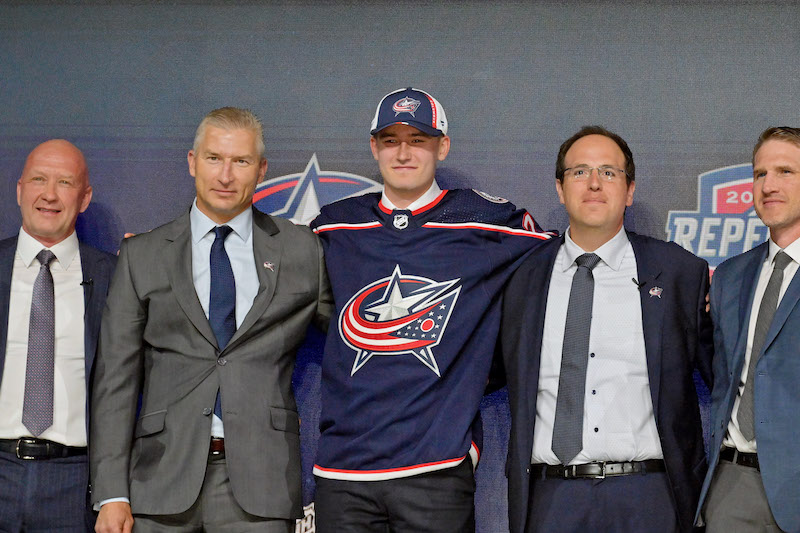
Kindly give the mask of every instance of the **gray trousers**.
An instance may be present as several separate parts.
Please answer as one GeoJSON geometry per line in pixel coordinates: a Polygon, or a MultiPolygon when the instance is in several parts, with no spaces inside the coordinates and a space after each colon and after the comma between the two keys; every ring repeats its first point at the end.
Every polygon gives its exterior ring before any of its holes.
{"type": "Polygon", "coordinates": [[[174,515],[134,515],[133,533],[198,533],[203,532],[216,533],[295,533],[295,520],[267,519],[246,513],[234,498],[230,484],[224,457],[209,460],[203,485],[197,500],[187,511],[174,515]]]}
{"type": "Polygon", "coordinates": [[[760,473],[757,469],[721,460],[716,468],[703,509],[703,517],[706,524],[706,533],[742,533],[781,532],[772,515],[763,486],[760,473]]]}

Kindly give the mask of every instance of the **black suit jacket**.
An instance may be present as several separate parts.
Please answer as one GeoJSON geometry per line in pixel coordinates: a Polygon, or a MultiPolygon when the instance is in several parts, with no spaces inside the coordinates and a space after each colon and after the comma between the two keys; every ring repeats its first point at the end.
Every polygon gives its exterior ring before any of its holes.
{"type": "MultiPolygon", "coordinates": [[[[79,241],[79,251],[84,283],[84,330],[85,376],[87,395],[87,436],[89,418],[88,401],[90,397],[89,388],[96,350],[102,312],[116,261],[116,256],[101,251],[79,241]]],[[[17,236],[0,241],[0,381],[2,381],[8,333],[9,304],[12,272],[17,245],[17,236]]]]}
{"type": "MultiPolygon", "coordinates": [[[[691,531],[694,514],[706,468],[700,412],[693,376],[694,369],[699,370],[706,383],[711,384],[711,362],[713,351],[711,321],[705,309],[705,297],[708,291],[708,264],[677,245],[627,232],[635,254],[641,298],[642,321],[651,394],[655,417],[681,531],[691,531]],[[663,288],[660,297],[649,294],[652,287],[663,288]]],[[[523,263],[510,281],[505,293],[501,338],[512,419],[507,465],[510,532],[524,532],[530,493],[529,477],[535,418],[542,338],[550,279],[557,253],[564,237],[545,243],[523,263]]]]}

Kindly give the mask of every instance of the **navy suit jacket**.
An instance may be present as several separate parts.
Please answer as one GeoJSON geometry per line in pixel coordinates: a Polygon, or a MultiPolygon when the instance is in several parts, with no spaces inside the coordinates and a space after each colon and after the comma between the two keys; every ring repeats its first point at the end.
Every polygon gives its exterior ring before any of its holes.
{"type": "MultiPolygon", "coordinates": [[[[79,250],[84,283],[84,304],[85,308],[84,321],[85,377],[87,395],[87,439],[88,437],[88,411],[89,387],[96,349],[101,318],[110,281],[116,260],[116,256],[101,251],[79,241],[79,250]]],[[[2,379],[8,334],[9,305],[12,273],[17,244],[17,236],[0,241],[0,382],[2,379]]]]}
{"type": "MultiPolygon", "coordinates": [[[[677,245],[627,232],[636,258],[641,298],[643,330],[651,394],[655,418],[679,524],[681,531],[691,531],[694,514],[706,466],[700,410],[693,377],[694,369],[699,370],[706,383],[711,383],[712,333],[710,318],[705,310],[705,299],[708,289],[708,264],[677,245]],[[662,288],[661,297],[649,294],[652,287],[662,288]]],[[[564,237],[545,243],[522,264],[510,281],[505,293],[501,339],[512,420],[507,465],[510,532],[524,532],[530,495],[529,482],[542,340],[549,285],[557,253],[564,237]]],[[[641,502],[645,507],[655,502],[641,502]]]]}
{"type": "MultiPolygon", "coordinates": [[[[756,366],[754,397],[755,407],[755,429],[761,475],[769,505],[778,526],[786,532],[800,532],[800,413],[800,275],[795,275],[779,304],[756,366]]],[[[715,355],[713,364],[715,379],[712,397],[709,469],[702,490],[700,505],[701,509],[717,464],[737,393],[744,362],[751,308],[760,268],[768,253],[768,242],[726,261],[715,270],[710,296],[714,326],[715,355]]]]}

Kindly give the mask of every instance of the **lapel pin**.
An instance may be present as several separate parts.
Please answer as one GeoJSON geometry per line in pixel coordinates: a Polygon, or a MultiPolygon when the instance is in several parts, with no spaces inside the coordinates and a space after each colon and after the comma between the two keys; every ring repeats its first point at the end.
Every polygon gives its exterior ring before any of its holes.
{"type": "Polygon", "coordinates": [[[272,262],[266,261],[263,263],[263,267],[266,269],[268,269],[272,272],[274,272],[274,265],[272,262]]]}
{"type": "Polygon", "coordinates": [[[660,300],[663,290],[663,289],[659,287],[655,286],[649,290],[649,293],[651,297],[655,296],[659,298],[660,300]]]}

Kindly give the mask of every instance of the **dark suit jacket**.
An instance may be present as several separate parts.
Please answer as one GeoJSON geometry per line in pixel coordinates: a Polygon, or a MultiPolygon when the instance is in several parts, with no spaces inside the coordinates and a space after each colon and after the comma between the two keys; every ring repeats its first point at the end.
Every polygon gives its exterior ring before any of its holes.
{"type": "Polygon", "coordinates": [[[295,352],[313,318],[326,325],[333,306],[319,239],[306,227],[296,226],[287,220],[271,217],[253,209],[253,250],[259,281],[259,290],[245,319],[221,353],[193,285],[189,212],[164,226],[124,241],[104,314],[93,389],[90,463],[94,502],[114,497],[130,497],[133,514],[177,514],[194,504],[205,476],[213,408],[218,388],[221,392],[225,435],[226,463],[234,497],[244,510],[256,516],[284,519],[302,517],[299,435],[300,423],[291,384],[295,352]],[[136,415],[138,394],[142,401],[138,421],[136,415]]]}
{"type": "MultiPolygon", "coordinates": [[[[107,292],[116,261],[116,257],[80,242],[79,247],[80,258],[84,282],[84,304],[85,308],[84,321],[85,377],[87,389],[87,427],[89,421],[88,414],[89,384],[94,363],[102,310],[104,306],[107,292]]],[[[3,373],[8,332],[8,320],[11,280],[17,244],[17,236],[0,241],[0,382],[3,373]]]]}
{"type": "MultiPolygon", "coordinates": [[[[800,388],[800,276],[795,275],[779,304],[756,366],[754,397],[756,437],[761,476],[769,505],[778,526],[786,532],[800,532],[800,388]]],[[[726,261],[715,270],[711,291],[711,300],[715,346],[714,369],[715,380],[712,397],[709,470],[703,487],[699,510],[702,505],[713,477],[736,397],[744,362],[752,303],[761,265],[768,254],[768,242],[726,261]]]]}
{"type": "MultiPolygon", "coordinates": [[[[691,531],[700,488],[706,467],[699,405],[692,372],[698,368],[706,383],[711,383],[712,335],[710,319],[705,310],[705,299],[708,289],[708,264],[674,244],[627,232],[636,258],[641,297],[643,328],[649,379],[654,413],[681,530],[691,531]],[[650,289],[657,286],[663,289],[660,298],[649,295],[650,289]]],[[[512,420],[507,466],[510,529],[512,533],[524,532],[529,498],[529,477],[534,428],[542,336],[551,274],[563,237],[545,243],[521,265],[505,290],[501,336],[503,356],[507,379],[512,420]]]]}

